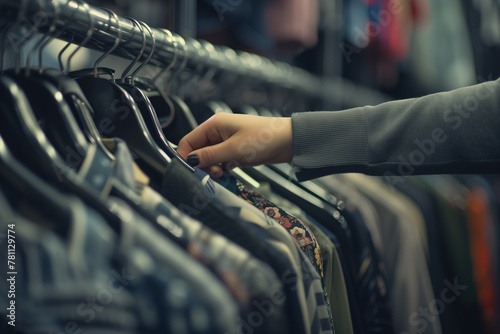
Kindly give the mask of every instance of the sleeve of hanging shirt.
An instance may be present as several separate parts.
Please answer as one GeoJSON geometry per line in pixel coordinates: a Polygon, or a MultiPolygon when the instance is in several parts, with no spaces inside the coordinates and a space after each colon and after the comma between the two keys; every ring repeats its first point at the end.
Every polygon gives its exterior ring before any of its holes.
{"type": "Polygon", "coordinates": [[[296,113],[292,115],[293,140],[293,162],[298,180],[302,181],[334,173],[357,172],[373,175],[384,176],[392,182],[396,182],[406,176],[421,174],[435,174],[500,173],[500,79],[472,86],[412,99],[393,101],[374,106],[365,106],[337,112],[310,112],[296,113]]]}

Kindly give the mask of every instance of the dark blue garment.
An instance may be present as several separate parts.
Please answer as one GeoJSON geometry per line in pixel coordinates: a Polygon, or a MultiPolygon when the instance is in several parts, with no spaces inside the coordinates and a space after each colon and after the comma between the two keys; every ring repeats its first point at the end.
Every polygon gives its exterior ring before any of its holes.
{"type": "Polygon", "coordinates": [[[342,213],[347,219],[351,228],[354,252],[352,257],[354,261],[354,266],[355,270],[352,274],[356,279],[356,293],[364,327],[366,333],[394,333],[392,318],[389,306],[389,299],[385,269],[384,265],[376,251],[369,231],[358,212],[354,209],[352,213],[346,210],[342,213]]]}
{"type": "MultiPolygon", "coordinates": [[[[1,205],[0,220],[0,233],[6,233],[9,224],[15,224],[16,248],[16,330],[32,333],[64,333],[68,325],[75,330],[79,329],[85,332],[93,331],[103,333],[139,333],[140,322],[134,297],[130,291],[119,287],[113,274],[111,264],[114,254],[115,235],[95,212],[85,206],[78,200],[69,196],[67,204],[71,211],[74,220],[68,222],[68,231],[66,235],[59,235],[51,230],[51,222],[40,220],[35,224],[11,212],[6,205],[1,205]]],[[[7,299],[6,284],[1,284],[0,289],[0,301],[3,315],[7,299]]],[[[0,264],[7,269],[6,257],[0,256],[0,264]]]]}

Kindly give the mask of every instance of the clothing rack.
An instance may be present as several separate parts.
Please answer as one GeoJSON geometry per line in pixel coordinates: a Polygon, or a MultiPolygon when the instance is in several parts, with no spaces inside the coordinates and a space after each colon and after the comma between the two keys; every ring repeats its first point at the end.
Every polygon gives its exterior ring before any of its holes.
{"type": "MultiPolygon", "coordinates": [[[[176,63],[183,63],[185,70],[201,76],[209,72],[219,77],[228,77],[236,83],[241,82],[240,79],[268,87],[280,88],[301,94],[306,97],[320,100],[344,107],[352,107],[370,104],[376,104],[389,100],[387,96],[372,90],[357,86],[341,78],[322,80],[306,71],[282,62],[273,61],[269,59],[245,52],[238,52],[226,47],[218,46],[191,38],[184,38],[165,29],[151,28],[156,43],[149,63],[159,67],[167,67],[176,58],[176,63]]],[[[128,18],[118,17],[118,23],[106,10],[88,5],[84,2],[71,0],[0,0],[0,21],[9,24],[21,23],[36,28],[39,33],[48,33],[52,28],[58,39],[78,43],[83,41],[93,23],[92,37],[84,47],[100,51],[110,50],[116,41],[121,30],[120,46],[111,53],[124,58],[134,59],[140,50],[144,40],[139,28],[128,18]]],[[[144,59],[150,54],[153,44],[153,37],[146,32],[145,41],[144,59]]]]}

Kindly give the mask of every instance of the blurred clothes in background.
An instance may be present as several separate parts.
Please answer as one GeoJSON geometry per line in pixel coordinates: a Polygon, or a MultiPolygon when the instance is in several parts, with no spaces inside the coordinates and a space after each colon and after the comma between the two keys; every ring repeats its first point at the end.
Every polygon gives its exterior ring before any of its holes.
{"type": "Polygon", "coordinates": [[[198,2],[198,19],[197,26],[198,36],[203,39],[205,38],[212,42],[269,56],[278,57],[288,53],[294,54],[306,48],[314,46],[317,42],[319,0],[289,0],[221,1],[205,0],[198,2]]]}

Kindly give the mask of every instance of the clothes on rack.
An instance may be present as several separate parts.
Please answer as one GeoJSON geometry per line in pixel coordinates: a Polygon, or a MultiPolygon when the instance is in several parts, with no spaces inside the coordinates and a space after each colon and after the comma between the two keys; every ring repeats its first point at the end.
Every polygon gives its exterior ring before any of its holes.
{"type": "Polygon", "coordinates": [[[433,91],[444,91],[471,85],[477,82],[472,44],[472,37],[467,25],[467,13],[460,2],[444,1],[429,1],[431,15],[427,21],[415,30],[412,42],[412,52],[409,57],[408,66],[414,74],[416,80],[433,91]],[[443,41],[449,41],[446,48],[440,47],[443,41]]]}
{"type": "Polygon", "coordinates": [[[343,42],[336,55],[343,60],[342,68],[344,77],[356,83],[380,90],[398,99],[409,98],[472,85],[485,79],[497,78],[500,74],[498,61],[500,47],[499,36],[500,13],[498,1],[494,0],[482,1],[377,1],[345,0],[343,4],[345,22],[343,28],[343,42]],[[442,47],[444,42],[448,47],[442,47]]]}
{"type": "MultiPolygon", "coordinates": [[[[203,100],[190,105],[181,86],[164,92],[138,73],[120,80],[107,78],[108,71],[99,67],[70,72],[44,68],[32,69],[20,67],[0,72],[0,249],[0,267],[9,269],[7,284],[0,284],[0,333],[30,334],[79,332],[87,334],[108,333],[295,333],[378,334],[403,333],[495,333],[499,331],[500,285],[499,239],[500,178],[493,176],[418,176],[387,184],[384,179],[358,174],[322,176],[327,173],[341,171],[344,163],[357,163],[362,171],[371,171],[372,153],[365,151],[369,143],[379,155],[382,147],[395,156],[408,149],[405,134],[397,133],[399,141],[387,139],[397,121],[425,134],[426,120],[437,117],[430,112],[433,97],[335,113],[334,121],[322,124],[324,113],[294,115],[307,120],[296,130],[298,151],[305,146],[318,148],[298,155],[299,179],[324,176],[309,183],[301,183],[286,173],[292,165],[235,169],[214,181],[203,171],[189,166],[177,154],[169,138],[178,138],[189,131],[195,120],[220,112],[249,111],[272,118],[277,110],[225,101],[203,100]],[[171,117],[186,117],[190,122],[160,122],[156,101],[170,107],[171,117]],[[326,144],[337,151],[341,163],[322,160],[326,144]],[[411,111],[422,108],[425,121],[418,122],[411,111]],[[358,131],[346,133],[344,125],[353,123],[358,131]],[[365,121],[387,113],[378,124],[365,121]],[[319,139],[310,136],[319,128],[324,130],[319,139]],[[402,114],[398,106],[411,104],[402,114]]],[[[499,80],[467,89],[475,92],[483,105],[497,109],[499,80]]],[[[479,111],[466,117],[479,127],[487,124],[493,137],[499,118],[479,111]]],[[[238,76],[222,75],[211,78],[213,85],[230,86],[238,76]]],[[[465,156],[479,157],[483,152],[474,151],[476,138],[469,138],[471,145],[462,147],[465,156]]],[[[108,45],[109,33],[93,35],[93,44],[108,45]]],[[[248,85],[254,84],[256,72],[233,66],[238,75],[249,72],[248,85]]],[[[199,53],[201,67],[210,67],[209,54],[199,53]]],[[[171,40],[158,40],[158,50],[169,49],[171,40]]],[[[175,71],[191,73],[192,68],[172,67],[175,71]]],[[[455,103],[460,92],[446,94],[455,103]]],[[[374,9],[386,2],[370,1],[374,9]]],[[[430,154],[428,163],[441,162],[430,154]]],[[[448,161],[447,167],[465,168],[448,161]]],[[[135,62],[145,55],[139,49],[135,62]]],[[[453,121],[464,114],[455,111],[453,121]]]]}
{"type": "Polygon", "coordinates": [[[218,0],[216,1],[200,1],[197,13],[198,36],[234,48],[252,51],[269,56],[283,57],[290,53],[295,53],[305,48],[314,46],[317,41],[319,6],[318,0],[300,0],[256,1],[246,2],[242,1],[228,2],[218,0]]]}

